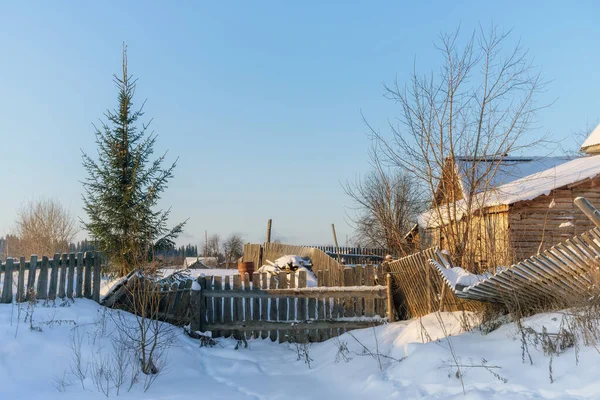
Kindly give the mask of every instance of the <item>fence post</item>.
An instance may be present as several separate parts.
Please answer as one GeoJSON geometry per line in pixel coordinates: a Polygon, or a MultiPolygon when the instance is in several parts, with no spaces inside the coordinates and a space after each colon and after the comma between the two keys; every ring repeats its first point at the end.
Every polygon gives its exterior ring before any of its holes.
{"type": "Polygon", "coordinates": [[[5,272],[4,283],[1,302],[4,303],[11,303],[13,295],[12,289],[13,273],[13,258],[7,258],[5,265],[5,272]]]}
{"type": "MultiPolygon", "coordinates": [[[[94,301],[99,302],[100,300],[101,273],[101,258],[99,252],[94,252],[94,263],[93,280],[93,284],[92,297],[94,301]]],[[[72,266],[70,266],[70,275],[71,277],[72,266]]],[[[72,288],[70,288],[71,292],[72,294],[72,288]]],[[[74,256],[73,259],[74,261],[74,256]]]]}
{"type": "Polygon", "coordinates": [[[394,304],[393,300],[392,283],[392,277],[390,273],[389,272],[386,276],[387,298],[387,314],[388,322],[390,323],[395,321],[394,304]]]}
{"type": "Polygon", "coordinates": [[[25,283],[24,278],[26,266],[25,256],[21,256],[20,258],[19,269],[18,279],[17,296],[17,302],[21,302],[25,300],[26,296],[25,292],[24,294],[25,288],[25,283]]]}
{"type": "Polygon", "coordinates": [[[92,281],[91,277],[92,267],[92,252],[88,251],[85,254],[85,261],[84,284],[84,297],[90,299],[92,298],[92,281]]]}
{"type": "Polygon", "coordinates": [[[204,302],[203,293],[206,288],[206,277],[198,277],[196,281],[198,286],[194,285],[192,286],[191,297],[191,308],[192,312],[191,323],[190,327],[192,331],[198,331],[205,332],[205,323],[203,323],[206,319],[206,308],[204,302]]]}

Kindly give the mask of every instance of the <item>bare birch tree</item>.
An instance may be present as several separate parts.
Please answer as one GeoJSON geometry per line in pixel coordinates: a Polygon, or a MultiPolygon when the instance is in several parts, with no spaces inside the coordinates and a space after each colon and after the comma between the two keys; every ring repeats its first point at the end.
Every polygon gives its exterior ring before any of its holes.
{"type": "Polygon", "coordinates": [[[450,34],[442,34],[436,47],[444,61],[439,71],[423,75],[415,68],[406,85],[399,82],[384,87],[386,96],[400,105],[400,113],[395,122],[390,123],[392,137],[385,137],[371,129],[388,162],[412,174],[431,198],[432,204],[429,221],[437,231],[438,237],[461,265],[475,269],[475,253],[467,244],[480,234],[471,219],[485,203],[493,187],[492,183],[504,157],[539,143],[541,139],[531,138],[530,133],[538,108],[534,97],[545,87],[539,72],[528,60],[528,52],[519,44],[510,45],[509,35],[492,26],[489,30],[478,29],[462,45],[458,30],[450,34]],[[461,157],[464,171],[455,171],[454,162],[461,157]]]}
{"type": "Polygon", "coordinates": [[[11,255],[17,256],[22,255],[29,256],[33,254],[46,255],[51,255],[57,252],[67,252],[69,248],[69,244],[73,239],[78,231],[75,219],[71,213],[56,199],[51,198],[31,201],[26,204],[20,209],[16,223],[16,227],[13,233],[16,238],[10,249],[11,255]]]}

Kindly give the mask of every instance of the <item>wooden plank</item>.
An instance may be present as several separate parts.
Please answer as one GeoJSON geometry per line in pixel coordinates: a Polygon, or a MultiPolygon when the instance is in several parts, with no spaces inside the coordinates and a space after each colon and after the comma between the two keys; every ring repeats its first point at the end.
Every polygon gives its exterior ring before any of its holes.
{"type": "MultiPolygon", "coordinates": [[[[278,320],[281,322],[288,322],[288,297],[281,297],[276,300],[278,303],[278,320]]],[[[279,285],[278,287],[283,289],[288,287],[288,274],[284,273],[280,273],[279,278],[279,285]]],[[[289,331],[281,330],[278,333],[279,343],[283,343],[289,339],[289,331]]],[[[289,276],[291,280],[295,279],[295,275],[293,271],[289,276]]]]}
{"type": "Polygon", "coordinates": [[[7,258],[4,269],[5,271],[4,281],[2,293],[2,296],[0,300],[3,303],[9,304],[12,303],[13,295],[12,285],[13,279],[13,275],[14,263],[13,258],[7,258]]]}
{"type": "MultiPolygon", "coordinates": [[[[172,315],[169,322],[173,323],[174,316],[176,316],[175,311],[177,307],[178,292],[177,291],[179,288],[179,282],[174,282],[170,285],[169,289],[167,306],[164,313],[172,315]]],[[[86,271],[88,268],[89,264],[87,264],[87,256],[86,258],[86,271]]],[[[85,291],[85,284],[84,289],[85,291]]]]}
{"type": "Polygon", "coordinates": [[[76,288],[75,295],[78,299],[79,298],[83,297],[83,282],[84,266],[83,268],[84,262],[83,254],[84,253],[81,252],[77,253],[77,267],[76,288]]]}
{"type": "MultiPolygon", "coordinates": [[[[268,305],[269,301],[268,298],[264,297],[260,299],[261,303],[260,320],[263,321],[268,321],[269,317],[268,316],[268,305]]],[[[261,279],[262,285],[263,290],[268,287],[267,281],[268,277],[267,273],[262,273],[261,279]]],[[[265,340],[268,336],[268,330],[263,329],[261,332],[261,338],[265,340]]]]}
{"type": "MultiPolygon", "coordinates": [[[[269,321],[277,321],[277,298],[271,298],[269,302],[269,321]]],[[[278,336],[278,331],[272,328],[269,335],[271,341],[276,341],[278,336]]],[[[277,284],[274,275],[271,275],[269,285],[270,288],[275,288],[277,284]]]]}
{"type": "MultiPolygon", "coordinates": [[[[343,304],[344,306],[344,317],[354,317],[355,315],[354,306],[355,298],[351,297],[346,297],[343,304]]],[[[344,271],[344,287],[350,287],[354,286],[354,275],[352,269],[348,266],[344,271]]]]}
{"type": "MultiPolygon", "coordinates": [[[[245,297],[244,302],[244,311],[243,320],[248,321],[252,320],[251,308],[251,304],[252,300],[250,297],[245,297]]],[[[243,277],[244,285],[244,291],[251,291],[250,280],[250,275],[246,272],[243,277]]],[[[251,332],[246,333],[244,332],[246,341],[251,338],[252,334],[251,332]]]]}
{"type": "Polygon", "coordinates": [[[195,280],[201,290],[191,290],[190,295],[190,330],[194,332],[199,331],[204,332],[206,324],[206,305],[202,296],[202,294],[206,289],[206,278],[201,276],[200,276],[195,280]]]}
{"type": "MultiPolygon", "coordinates": [[[[364,305],[364,297],[360,296],[355,299],[355,316],[361,317],[363,315],[364,305]]],[[[355,285],[359,286],[363,286],[363,267],[359,265],[354,267],[355,279],[355,285]]]]}
{"type": "Polygon", "coordinates": [[[262,330],[273,331],[294,329],[302,332],[308,329],[341,329],[345,331],[353,329],[358,329],[370,327],[381,324],[385,321],[378,318],[353,321],[337,321],[333,320],[319,321],[289,322],[269,321],[244,321],[240,324],[228,323],[212,324],[207,327],[210,330],[227,330],[236,329],[245,331],[262,330]]]}
{"type": "MultiPolygon", "coordinates": [[[[302,322],[303,321],[307,321],[307,300],[304,296],[297,299],[298,306],[297,307],[297,319],[302,322]]],[[[306,271],[298,271],[298,278],[297,287],[300,289],[305,288],[307,284],[307,275],[306,271]]],[[[305,343],[307,340],[306,330],[303,328],[295,327],[296,333],[296,338],[297,342],[301,343],[305,343]]]]}
{"type": "Polygon", "coordinates": [[[26,295],[26,299],[29,299],[31,295],[35,293],[35,283],[37,264],[37,255],[32,255],[30,259],[28,275],[27,291],[26,295]]]}
{"type": "MultiPolygon", "coordinates": [[[[365,317],[373,317],[375,314],[375,304],[374,299],[365,298],[364,303],[365,301],[365,317]]],[[[365,273],[365,286],[374,286],[374,269],[373,265],[367,265],[365,273]]]]}
{"type": "Polygon", "coordinates": [[[386,304],[387,314],[387,318],[390,323],[395,321],[395,316],[393,299],[392,284],[392,279],[391,274],[387,274],[386,277],[386,281],[387,291],[388,295],[386,304]]]}
{"type": "MultiPolygon", "coordinates": [[[[56,300],[56,292],[58,288],[58,270],[60,263],[60,254],[54,253],[50,267],[50,284],[48,288],[48,299],[52,300],[56,300]]],[[[25,262],[25,259],[22,260],[25,262]]]]}
{"type": "MultiPolygon", "coordinates": [[[[67,278],[66,293],[68,298],[73,299],[75,293],[74,280],[76,257],[74,253],[69,253],[69,257],[68,268],[67,278]]],[[[99,302],[99,295],[96,301],[99,302]]]]}
{"type": "MultiPolygon", "coordinates": [[[[101,274],[101,257],[99,252],[94,252],[94,267],[93,271],[92,292],[92,299],[99,303],[100,299],[101,274]]],[[[73,266],[70,265],[69,270],[70,277],[72,277],[73,266]]],[[[71,285],[69,290],[73,293],[72,280],[71,278],[71,285]]],[[[190,288],[192,281],[190,281],[190,288]]]]}
{"type": "MultiPolygon", "coordinates": [[[[317,308],[316,310],[317,314],[316,318],[319,320],[325,320],[325,304],[327,301],[327,299],[318,299],[316,303],[317,308]]],[[[325,341],[329,336],[328,329],[319,329],[317,333],[319,343],[320,342],[325,341]]],[[[323,287],[324,279],[324,271],[317,271],[317,281],[319,287],[323,287]]]]}
{"type": "Polygon", "coordinates": [[[26,264],[25,257],[21,256],[20,258],[19,267],[18,281],[17,294],[17,302],[22,302],[26,300],[25,277],[26,268],[26,264]]]}
{"type": "Polygon", "coordinates": [[[386,286],[378,285],[367,288],[355,286],[349,287],[329,287],[326,289],[311,287],[287,289],[270,289],[247,293],[243,291],[233,290],[214,290],[206,296],[229,298],[244,298],[247,296],[252,298],[256,297],[263,298],[278,298],[284,296],[293,296],[306,299],[316,299],[328,297],[351,298],[361,296],[365,298],[376,299],[384,301],[387,297],[386,290],[386,286]]]}
{"type": "Polygon", "coordinates": [[[64,299],[66,294],[65,285],[66,287],[66,278],[68,259],[68,254],[64,253],[63,253],[61,257],[61,263],[59,266],[59,287],[58,296],[62,299],[64,299]]]}
{"type": "MultiPolygon", "coordinates": [[[[232,314],[232,299],[229,297],[224,297],[223,312],[223,319],[225,323],[230,323],[233,321],[232,314]]],[[[231,276],[224,276],[224,292],[231,292],[231,276]]],[[[222,336],[226,337],[230,337],[232,333],[231,331],[222,332],[222,336]]]]}
{"type": "Polygon", "coordinates": [[[84,279],[84,298],[92,298],[91,284],[92,280],[91,281],[92,266],[93,268],[92,252],[85,252],[85,259],[84,266],[85,264],[84,279]]]}
{"type": "MultiPolygon", "coordinates": [[[[48,288],[48,267],[49,261],[47,256],[42,256],[42,260],[37,283],[37,298],[42,300],[46,300],[48,296],[47,290],[48,288]]],[[[12,279],[12,274],[11,277],[12,279]]]]}
{"type": "MultiPolygon", "coordinates": [[[[215,313],[214,306],[214,299],[210,297],[203,296],[202,297],[202,301],[206,310],[206,314],[205,318],[203,322],[202,329],[203,332],[208,330],[207,326],[214,322],[214,317],[215,313]]],[[[208,292],[213,290],[213,276],[205,276],[205,285],[203,288],[202,293],[204,294],[208,292]]]]}
{"type": "MultiPolygon", "coordinates": [[[[257,296],[256,298],[252,298],[252,321],[260,321],[260,300],[257,296]]],[[[256,291],[260,290],[260,275],[258,272],[254,272],[252,276],[252,291],[256,291]]],[[[260,336],[260,330],[255,330],[252,334],[255,339],[258,339],[260,336]]]]}
{"type": "MultiPolygon", "coordinates": [[[[193,282],[192,280],[188,279],[183,286],[183,291],[180,292],[180,297],[178,302],[178,306],[175,311],[178,326],[185,325],[189,324],[190,318],[189,313],[190,309],[191,289],[193,282]]],[[[180,283],[180,288],[181,290],[182,283],[180,283]]]]}
{"type": "MultiPolygon", "coordinates": [[[[223,303],[224,299],[221,297],[216,297],[214,300],[215,305],[214,310],[214,319],[215,323],[219,322],[220,323],[224,323],[223,310],[223,303]]],[[[222,286],[222,276],[214,276],[214,283],[213,290],[221,290],[222,286]]],[[[219,329],[213,332],[214,337],[221,337],[222,333],[219,329]]],[[[207,294],[211,294],[211,291],[207,291],[207,294]]]]}
{"type": "MultiPolygon", "coordinates": [[[[233,322],[236,324],[240,324],[244,321],[243,314],[243,307],[244,299],[240,297],[233,300],[233,322]]],[[[242,276],[236,273],[233,277],[233,290],[242,291],[242,276]]],[[[243,336],[242,332],[237,330],[233,332],[233,337],[237,340],[241,340],[243,336]]]]}

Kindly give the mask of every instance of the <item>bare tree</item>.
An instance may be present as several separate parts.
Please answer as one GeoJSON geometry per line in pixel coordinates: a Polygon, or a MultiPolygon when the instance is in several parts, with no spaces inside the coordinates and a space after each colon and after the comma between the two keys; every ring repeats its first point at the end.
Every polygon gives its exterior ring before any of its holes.
{"type": "Polygon", "coordinates": [[[69,211],[56,199],[51,198],[29,202],[20,209],[13,234],[16,239],[9,248],[11,255],[29,255],[34,254],[49,255],[59,252],[68,252],[69,244],[73,239],[78,231],[75,219],[69,211]]]}
{"type": "Polygon", "coordinates": [[[214,234],[209,236],[206,245],[207,249],[206,254],[210,257],[216,257],[220,262],[223,258],[223,255],[221,251],[221,236],[218,234],[214,234]]]}
{"type": "Polygon", "coordinates": [[[388,162],[413,174],[431,199],[432,207],[428,222],[429,234],[449,249],[458,262],[470,269],[476,269],[476,253],[483,251],[496,253],[497,249],[475,249],[473,244],[480,235],[494,235],[494,230],[472,219],[482,208],[493,189],[493,182],[505,156],[538,144],[541,139],[531,138],[529,132],[538,108],[534,101],[535,95],[545,87],[540,75],[527,59],[527,51],[518,43],[507,51],[509,33],[501,33],[493,26],[488,30],[478,29],[461,46],[459,31],[449,34],[442,34],[436,47],[441,53],[443,64],[439,72],[422,75],[415,69],[406,85],[402,85],[397,81],[392,86],[385,86],[386,96],[400,105],[400,114],[395,122],[390,124],[392,137],[384,137],[375,130],[370,128],[388,162]],[[455,162],[461,158],[463,171],[456,171],[455,162]]]}
{"type": "Polygon", "coordinates": [[[231,233],[225,240],[223,244],[223,249],[225,260],[228,264],[234,264],[243,254],[243,249],[244,243],[241,235],[235,233],[231,233]]]}
{"type": "Polygon", "coordinates": [[[418,213],[424,210],[425,200],[413,176],[397,168],[392,171],[386,169],[379,158],[377,149],[373,149],[370,154],[373,170],[361,179],[358,179],[354,182],[347,182],[344,186],[345,193],[351,198],[354,204],[349,217],[354,226],[357,242],[364,246],[382,248],[399,255],[410,253],[412,249],[405,238],[416,220],[418,213]]]}

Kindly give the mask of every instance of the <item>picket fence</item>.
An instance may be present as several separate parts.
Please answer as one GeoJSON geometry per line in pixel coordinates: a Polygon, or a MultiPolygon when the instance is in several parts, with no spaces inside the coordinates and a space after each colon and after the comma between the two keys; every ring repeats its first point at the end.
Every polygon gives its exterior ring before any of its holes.
{"type": "Polygon", "coordinates": [[[329,271],[317,271],[319,287],[306,287],[306,272],[302,271],[295,274],[290,274],[290,279],[276,279],[273,275],[254,273],[251,277],[247,274],[221,277],[217,276],[199,277],[199,290],[192,291],[191,324],[192,330],[210,331],[213,337],[232,337],[239,339],[259,338],[282,342],[320,342],[339,335],[349,330],[377,325],[387,321],[393,321],[395,317],[393,304],[391,304],[391,277],[388,276],[387,285],[375,285],[376,274],[373,266],[369,266],[365,269],[363,278],[362,268],[345,268],[344,273],[344,286],[328,286],[330,280],[329,271]]]}
{"type": "Polygon", "coordinates": [[[57,298],[89,298],[99,302],[100,298],[101,272],[101,256],[96,252],[55,254],[51,260],[46,255],[39,259],[37,255],[32,255],[28,262],[23,256],[19,260],[11,258],[0,264],[0,278],[1,286],[0,303],[12,303],[16,291],[16,302],[30,301],[34,295],[37,300],[53,300],[57,298]]]}
{"type": "MultiPolygon", "coordinates": [[[[278,279],[271,275],[264,273],[227,276],[202,276],[195,280],[185,279],[168,283],[152,283],[154,292],[158,297],[158,309],[154,311],[159,319],[180,326],[191,324],[192,331],[211,332],[213,337],[233,337],[239,339],[259,338],[283,341],[310,342],[323,341],[352,329],[368,327],[395,320],[395,311],[391,295],[391,277],[379,277],[378,269],[371,265],[366,267],[346,268],[343,274],[343,286],[330,286],[330,271],[317,271],[319,287],[307,287],[306,270],[288,275],[283,273],[289,279],[278,279]]],[[[139,276],[132,272],[114,286],[100,303],[108,307],[119,307],[133,312],[128,299],[139,276]]]]}

